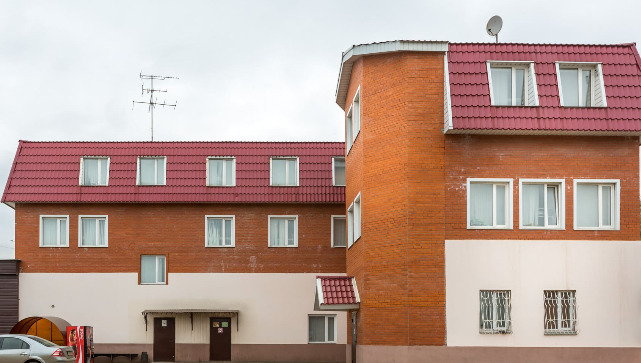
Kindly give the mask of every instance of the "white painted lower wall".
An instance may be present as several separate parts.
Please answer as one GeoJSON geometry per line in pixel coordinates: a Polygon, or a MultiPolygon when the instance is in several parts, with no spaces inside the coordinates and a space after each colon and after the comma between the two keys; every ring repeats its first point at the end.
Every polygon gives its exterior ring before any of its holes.
{"type": "MultiPolygon", "coordinates": [[[[153,317],[149,315],[147,331],[142,314],[143,310],[172,309],[204,309],[239,310],[239,318],[232,318],[232,344],[308,344],[308,314],[326,314],[314,311],[315,274],[293,273],[280,274],[240,273],[169,273],[167,285],[139,285],[137,273],[21,273],[20,278],[20,319],[32,316],[54,316],[64,319],[73,325],[85,325],[94,326],[94,343],[153,344],[153,317]]],[[[189,314],[176,315],[176,343],[209,343],[209,317],[201,314],[195,314],[193,332],[189,314]]],[[[346,344],[346,312],[327,312],[336,316],[337,332],[337,343],[346,344]]]]}
{"type": "Polygon", "coordinates": [[[446,245],[446,300],[447,346],[512,346],[535,347],[641,347],[641,241],[533,241],[511,240],[447,240],[446,245]],[[544,313],[543,290],[576,290],[578,335],[569,336],[546,336],[543,329],[544,313]],[[479,290],[511,290],[512,333],[488,335],[479,333],[479,290]]]}

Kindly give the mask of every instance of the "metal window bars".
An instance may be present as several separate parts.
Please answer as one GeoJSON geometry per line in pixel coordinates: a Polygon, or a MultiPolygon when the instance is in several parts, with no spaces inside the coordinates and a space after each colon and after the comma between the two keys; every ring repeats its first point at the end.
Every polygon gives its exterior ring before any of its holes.
{"type": "Polygon", "coordinates": [[[576,323],[576,290],[544,290],[544,306],[545,310],[544,323],[544,335],[572,335],[577,334],[576,323]]]}
{"type": "Polygon", "coordinates": [[[483,334],[507,334],[512,332],[511,315],[511,290],[480,290],[480,313],[479,332],[483,334]]]}

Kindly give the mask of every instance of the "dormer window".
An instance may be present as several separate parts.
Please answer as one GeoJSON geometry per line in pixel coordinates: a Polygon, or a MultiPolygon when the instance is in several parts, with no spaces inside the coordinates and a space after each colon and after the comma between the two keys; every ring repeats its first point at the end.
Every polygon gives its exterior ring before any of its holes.
{"type": "Polygon", "coordinates": [[[487,63],[488,69],[488,77],[490,88],[490,96],[492,106],[538,106],[538,93],[536,85],[536,79],[534,71],[534,64],[531,62],[498,62],[492,61],[487,63]]]}
{"type": "Polygon", "coordinates": [[[583,63],[568,63],[556,62],[559,89],[560,103],[562,107],[607,107],[604,87],[603,84],[601,64],[583,63]]]}
{"type": "Polygon", "coordinates": [[[166,171],[166,157],[138,157],[138,185],[165,185],[166,171]]]}
{"type": "Polygon", "coordinates": [[[270,164],[270,186],[298,186],[299,184],[298,175],[298,157],[272,157],[270,164]]]}
{"type": "Polygon", "coordinates": [[[109,157],[81,157],[80,185],[85,186],[108,186],[109,162],[109,157]]]}

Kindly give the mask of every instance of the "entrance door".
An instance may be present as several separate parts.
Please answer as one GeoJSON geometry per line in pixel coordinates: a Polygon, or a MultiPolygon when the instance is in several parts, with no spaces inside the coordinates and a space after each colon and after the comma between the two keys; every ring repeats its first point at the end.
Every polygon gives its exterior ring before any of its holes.
{"type": "Polygon", "coordinates": [[[225,361],[231,361],[231,318],[224,318],[212,317],[210,320],[210,361],[216,361],[220,360],[225,361]]]}
{"type": "Polygon", "coordinates": [[[163,317],[161,318],[154,318],[154,334],[153,357],[153,361],[175,362],[175,319],[163,317]]]}

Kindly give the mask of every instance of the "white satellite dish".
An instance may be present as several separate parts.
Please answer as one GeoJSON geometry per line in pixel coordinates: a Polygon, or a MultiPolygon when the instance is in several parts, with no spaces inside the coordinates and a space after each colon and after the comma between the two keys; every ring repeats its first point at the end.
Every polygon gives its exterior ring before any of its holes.
{"type": "Polygon", "coordinates": [[[491,36],[494,36],[496,39],[497,44],[498,42],[498,34],[502,28],[503,22],[501,17],[497,15],[496,15],[489,19],[486,28],[487,33],[491,36]]]}

